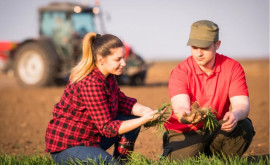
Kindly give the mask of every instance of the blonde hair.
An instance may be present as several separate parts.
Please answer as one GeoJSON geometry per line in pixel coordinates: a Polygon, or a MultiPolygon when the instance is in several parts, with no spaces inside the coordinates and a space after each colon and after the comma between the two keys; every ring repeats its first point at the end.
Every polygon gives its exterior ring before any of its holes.
{"type": "Polygon", "coordinates": [[[92,32],[91,32],[87,34],[86,34],[83,40],[82,45],[82,57],[78,64],[72,69],[70,77],[70,81],[71,83],[75,83],[80,81],[83,79],[95,68],[96,64],[96,55],[100,55],[104,58],[109,55],[111,54],[111,53],[110,49],[114,48],[123,47],[123,44],[121,40],[117,37],[113,35],[109,34],[100,35],[92,32]]]}

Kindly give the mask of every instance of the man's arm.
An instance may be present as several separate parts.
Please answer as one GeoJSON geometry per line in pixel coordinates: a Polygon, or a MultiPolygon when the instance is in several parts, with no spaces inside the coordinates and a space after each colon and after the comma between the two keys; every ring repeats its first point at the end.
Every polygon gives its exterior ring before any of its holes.
{"type": "Polygon", "coordinates": [[[230,99],[232,107],[232,111],[238,119],[238,121],[243,120],[248,117],[249,111],[250,110],[249,97],[247,96],[235,96],[230,99]]]}
{"type": "Polygon", "coordinates": [[[236,126],[238,121],[243,120],[248,117],[250,107],[249,102],[249,97],[247,96],[235,96],[231,98],[230,97],[230,101],[232,106],[232,111],[230,112],[228,112],[224,115],[223,120],[226,121],[226,122],[222,124],[221,130],[223,130],[229,132],[233,131],[234,130],[236,126]]]}

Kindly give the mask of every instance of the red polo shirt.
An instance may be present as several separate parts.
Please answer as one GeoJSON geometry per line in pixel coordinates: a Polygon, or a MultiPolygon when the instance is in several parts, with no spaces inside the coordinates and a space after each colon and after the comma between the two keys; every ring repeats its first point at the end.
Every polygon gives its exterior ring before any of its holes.
{"type": "MultiPolygon", "coordinates": [[[[190,102],[198,101],[201,107],[210,107],[216,110],[217,114],[217,120],[221,120],[225,114],[225,113],[229,111],[230,101],[229,99],[234,96],[243,95],[248,96],[248,89],[246,83],[245,74],[243,69],[241,65],[236,61],[223,55],[216,54],[216,61],[213,72],[209,75],[205,74],[199,67],[191,55],[186,60],[180,63],[172,70],[169,81],[169,94],[171,99],[174,95],[183,94],[188,94],[190,98],[190,102]]],[[[196,130],[204,125],[202,122],[196,125],[192,124],[183,124],[177,121],[176,117],[173,114],[165,125],[165,127],[170,130],[174,130],[180,132],[184,132],[192,130],[196,130]]]]}

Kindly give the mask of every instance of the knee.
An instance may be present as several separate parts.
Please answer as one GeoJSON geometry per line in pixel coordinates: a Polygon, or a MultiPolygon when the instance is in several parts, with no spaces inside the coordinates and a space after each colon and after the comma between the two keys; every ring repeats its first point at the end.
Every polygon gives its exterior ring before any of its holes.
{"type": "Polygon", "coordinates": [[[255,134],[255,132],[254,128],[252,124],[252,121],[248,118],[247,118],[243,120],[238,123],[241,128],[242,132],[243,130],[243,135],[244,139],[250,143],[252,140],[255,134]]]}
{"type": "Polygon", "coordinates": [[[238,122],[237,126],[233,132],[226,134],[218,134],[213,141],[210,146],[211,151],[212,153],[223,154],[226,156],[230,156],[235,155],[242,156],[246,150],[247,150],[251,143],[255,134],[254,128],[251,121],[248,118],[238,122]]]}

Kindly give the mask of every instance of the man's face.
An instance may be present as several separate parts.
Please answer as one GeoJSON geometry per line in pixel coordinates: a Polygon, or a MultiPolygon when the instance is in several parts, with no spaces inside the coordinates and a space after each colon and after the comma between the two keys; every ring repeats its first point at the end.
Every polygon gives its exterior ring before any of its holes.
{"type": "Polygon", "coordinates": [[[212,44],[209,47],[205,48],[201,48],[193,46],[191,46],[191,52],[194,59],[199,66],[207,68],[212,68],[215,61],[216,50],[218,49],[220,45],[220,41],[217,42],[212,44]]]}

